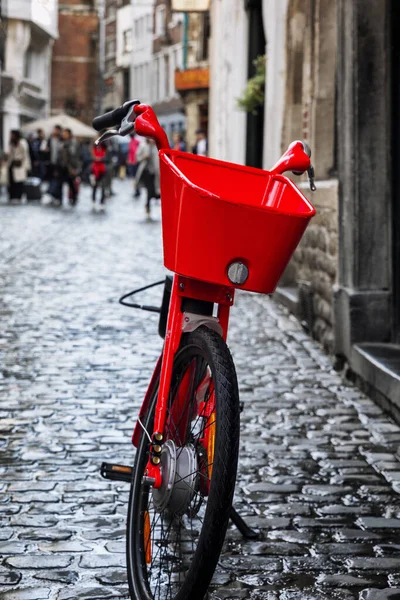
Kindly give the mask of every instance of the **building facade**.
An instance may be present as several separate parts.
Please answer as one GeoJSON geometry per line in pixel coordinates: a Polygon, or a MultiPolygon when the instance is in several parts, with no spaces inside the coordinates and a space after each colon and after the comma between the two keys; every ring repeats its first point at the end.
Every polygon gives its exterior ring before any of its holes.
{"type": "Polygon", "coordinates": [[[154,35],[153,31],[154,19],[154,0],[143,0],[139,3],[133,3],[132,8],[132,46],[131,89],[130,94],[132,98],[136,98],[145,103],[150,104],[153,102],[153,39],[154,35]]]}
{"type": "Polygon", "coordinates": [[[104,38],[101,42],[105,45],[101,51],[104,55],[103,75],[102,111],[114,108],[120,104],[120,96],[116,79],[116,75],[117,67],[116,63],[117,53],[117,22],[118,0],[105,0],[104,25],[104,38]]]}
{"type": "Polygon", "coordinates": [[[397,197],[399,143],[395,134],[400,124],[398,63],[400,50],[396,28],[400,23],[400,9],[396,0],[384,0],[380,3],[370,0],[212,0],[212,67],[210,152],[218,158],[256,164],[248,148],[261,148],[259,159],[264,168],[271,167],[293,139],[305,139],[311,147],[317,180],[317,192],[311,194],[305,181],[300,185],[318,210],[279,284],[276,297],[287,305],[330,353],[338,358],[338,364],[348,364],[351,372],[361,384],[371,390],[394,415],[400,416],[400,203],[397,197]],[[239,95],[250,72],[249,65],[256,48],[259,54],[264,35],[266,60],[266,85],[262,128],[254,128],[249,115],[240,114],[232,98],[239,95]],[[257,32],[257,22],[263,24],[263,33],[257,32]],[[240,59],[247,55],[247,67],[240,59]]]}
{"type": "Polygon", "coordinates": [[[208,11],[194,13],[186,13],[183,17],[183,39],[182,64],[176,66],[175,73],[175,88],[182,98],[186,119],[186,137],[189,150],[196,142],[196,130],[203,129],[207,134],[209,115],[209,66],[208,62],[209,54],[210,22],[210,15],[208,11]]]}
{"type": "Polygon", "coordinates": [[[59,21],[59,37],[54,46],[52,61],[51,95],[52,99],[51,109],[53,114],[67,113],[89,124],[95,115],[98,101],[99,86],[98,71],[99,58],[98,54],[99,22],[96,0],[60,0],[58,13],[59,21]]]}
{"type": "Polygon", "coordinates": [[[4,56],[1,80],[0,114],[2,133],[2,146],[7,148],[10,130],[19,128],[27,122],[48,116],[50,108],[50,92],[51,58],[54,41],[58,34],[57,18],[58,0],[9,0],[2,3],[2,19],[7,22],[6,35],[3,41],[3,50],[4,56]]]}
{"type": "Polygon", "coordinates": [[[170,139],[175,131],[184,133],[186,129],[186,120],[183,102],[175,87],[175,70],[179,68],[183,60],[183,13],[172,12],[170,0],[156,0],[154,4],[153,25],[153,41],[152,98],[152,104],[162,126],[166,131],[170,139]]]}
{"type": "Polygon", "coordinates": [[[120,105],[129,99],[131,94],[131,80],[133,53],[133,30],[132,26],[133,20],[133,9],[130,0],[124,0],[119,6],[117,10],[116,31],[116,66],[114,78],[114,84],[115,90],[120,99],[117,105],[120,105]]]}
{"type": "Polygon", "coordinates": [[[209,124],[209,152],[211,156],[238,163],[244,164],[246,159],[246,114],[237,107],[237,99],[241,94],[247,82],[248,60],[248,17],[243,0],[222,0],[211,4],[210,76],[211,83],[209,109],[210,113],[209,124]]]}

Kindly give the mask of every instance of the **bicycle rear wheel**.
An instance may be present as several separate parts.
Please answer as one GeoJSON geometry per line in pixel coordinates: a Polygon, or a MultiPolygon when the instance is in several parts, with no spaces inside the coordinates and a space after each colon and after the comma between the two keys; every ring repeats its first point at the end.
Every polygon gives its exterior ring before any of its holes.
{"type": "MultiPolygon", "coordinates": [[[[200,600],[204,597],[216,567],[225,537],[235,487],[239,442],[239,400],[236,374],[231,355],[223,339],[215,332],[201,326],[197,331],[183,335],[181,346],[175,357],[161,459],[163,479],[162,487],[154,490],[142,481],[148,458],[149,441],[146,435],[142,435],[137,451],[129,501],[127,532],[127,564],[130,593],[133,600],[200,600]]],[[[156,389],[144,424],[147,430],[152,431],[157,394],[156,389]]]]}

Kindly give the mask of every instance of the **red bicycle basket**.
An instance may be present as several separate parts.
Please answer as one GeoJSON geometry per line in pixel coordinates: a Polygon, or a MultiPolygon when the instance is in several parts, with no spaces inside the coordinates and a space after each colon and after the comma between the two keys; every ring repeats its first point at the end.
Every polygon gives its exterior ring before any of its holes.
{"type": "Polygon", "coordinates": [[[165,266],[172,271],[185,276],[217,284],[232,286],[227,274],[229,265],[233,262],[242,262],[247,266],[249,274],[245,283],[236,287],[250,291],[264,293],[272,293],[315,211],[312,205],[288,178],[265,171],[173,150],[160,150],[160,182],[161,186],[164,259],[165,266]]]}

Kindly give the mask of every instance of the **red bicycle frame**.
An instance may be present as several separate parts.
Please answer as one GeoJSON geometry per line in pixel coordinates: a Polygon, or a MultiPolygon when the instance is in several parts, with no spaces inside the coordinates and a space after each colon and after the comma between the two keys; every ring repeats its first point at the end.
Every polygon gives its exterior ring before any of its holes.
{"type": "MultiPolygon", "coordinates": [[[[132,438],[133,445],[138,446],[142,426],[141,422],[149,407],[150,400],[159,381],[158,393],[155,410],[155,415],[148,462],[145,471],[145,478],[156,488],[161,487],[162,479],[160,467],[161,448],[164,441],[164,435],[174,359],[180,345],[182,333],[194,330],[202,324],[217,330],[226,341],[227,335],[230,309],[234,301],[235,288],[174,274],[163,352],[157,364],[142,406],[139,415],[132,438]],[[208,302],[217,306],[217,313],[215,317],[193,315],[182,311],[182,298],[189,298],[208,302]]],[[[153,139],[160,150],[169,148],[167,136],[161,127],[152,108],[141,103],[133,108],[136,115],[135,130],[139,135],[153,139]]],[[[311,164],[302,142],[298,141],[292,143],[270,172],[273,175],[281,175],[286,171],[303,172],[310,169],[311,164]]]]}

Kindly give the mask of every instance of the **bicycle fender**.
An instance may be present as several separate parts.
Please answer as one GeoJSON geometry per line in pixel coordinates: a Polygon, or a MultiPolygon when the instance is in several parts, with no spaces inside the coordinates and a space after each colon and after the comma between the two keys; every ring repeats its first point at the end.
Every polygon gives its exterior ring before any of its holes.
{"type": "Polygon", "coordinates": [[[201,326],[205,326],[213,330],[217,333],[222,336],[223,334],[223,330],[221,326],[217,317],[207,316],[192,313],[188,312],[183,312],[182,333],[188,333],[194,331],[201,326]]]}

